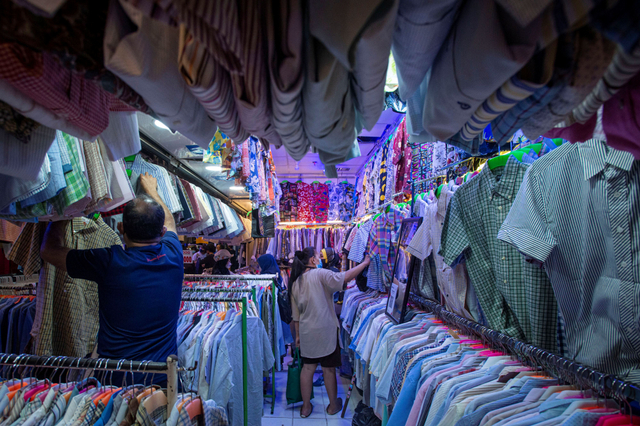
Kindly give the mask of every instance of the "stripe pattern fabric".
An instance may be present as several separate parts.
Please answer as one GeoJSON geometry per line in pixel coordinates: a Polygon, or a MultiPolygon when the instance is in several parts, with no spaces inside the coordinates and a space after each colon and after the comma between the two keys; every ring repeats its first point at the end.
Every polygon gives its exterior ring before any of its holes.
{"type": "Polygon", "coordinates": [[[553,286],[565,324],[568,357],[609,374],[615,374],[637,382],[640,378],[640,335],[639,329],[640,296],[640,244],[633,236],[640,235],[640,162],[635,160],[631,154],[608,147],[603,141],[593,139],[581,144],[565,144],[533,163],[527,174],[510,212],[497,237],[516,247],[521,253],[535,261],[543,264],[553,286]],[[612,356],[611,349],[616,348],[616,356],[612,356]]]}

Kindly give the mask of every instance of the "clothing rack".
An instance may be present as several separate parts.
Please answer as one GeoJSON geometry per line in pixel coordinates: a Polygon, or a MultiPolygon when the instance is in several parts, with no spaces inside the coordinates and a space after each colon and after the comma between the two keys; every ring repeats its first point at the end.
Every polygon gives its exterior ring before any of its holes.
{"type": "Polygon", "coordinates": [[[172,355],[168,357],[166,362],[158,362],[123,360],[112,360],[97,358],[81,358],[58,356],[40,356],[24,354],[10,354],[0,353],[0,365],[9,366],[13,368],[22,367],[29,367],[82,370],[107,371],[138,372],[144,373],[149,372],[158,373],[167,375],[167,386],[168,414],[170,414],[177,400],[178,380],[178,371],[184,370],[178,367],[178,360],[176,356],[172,355]]]}
{"type": "Polygon", "coordinates": [[[248,372],[247,323],[247,318],[248,300],[246,296],[239,298],[208,298],[182,297],[181,300],[185,302],[219,302],[242,303],[242,335],[243,383],[243,398],[244,426],[248,426],[248,382],[247,380],[248,372]]]}
{"type": "MultiPolygon", "coordinates": [[[[269,274],[261,275],[208,275],[186,274],[184,276],[184,280],[189,281],[203,281],[201,280],[210,281],[272,281],[272,295],[272,349],[275,359],[272,371],[272,391],[271,414],[274,414],[276,400],[275,377],[276,366],[278,361],[276,345],[278,344],[277,340],[276,331],[275,313],[277,308],[276,301],[276,285],[278,274],[268,275],[269,274]]],[[[254,296],[254,301],[257,301],[255,294],[254,296]]]]}
{"type": "Polygon", "coordinates": [[[252,293],[252,300],[257,303],[256,296],[257,298],[255,287],[250,288],[221,288],[191,287],[183,287],[182,291],[188,293],[248,293],[252,293]]]}
{"type": "Polygon", "coordinates": [[[510,352],[523,361],[543,367],[555,377],[590,388],[605,396],[616,397],[621,400],[629,400],[640,401],[640,387],[620,379],[614,376],[600,372],[571,360],[531,345],[470,320],[464,318],[447,310],[437,302],[431,301],[410,293],[410,300],[416,304],[432,312],[445,322],[463,330],[469,334],[475,334],[496,347],[500,348],[505,352],[510,352]]]}
{"type": "Polygon", "coordinates": [[[405,193],[402,191],[400,192],[396,193],[391,196],[391,200],[371,209],[367,210],[359,219],[360,220],[365,217],[382,209],[390,205],[395,203],[395,197],[396,197],[405,193]]]}

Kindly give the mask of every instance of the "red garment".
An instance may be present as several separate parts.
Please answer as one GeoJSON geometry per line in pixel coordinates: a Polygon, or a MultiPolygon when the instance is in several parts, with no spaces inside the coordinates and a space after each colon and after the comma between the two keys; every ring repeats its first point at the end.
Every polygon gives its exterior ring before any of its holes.
{"type": "Polygon", "coordinates": [[[313,212],[314,216],[315,223],[325,223],[328,221],[329,203],[329,190],[328,185],[317,182],[311,184],[314,197],[314,208],[313,212]]]}
{"type": "MultiPolygon", "coordinates": [[[[616,149],[630,152],[636,160],[640,160],[640,72],[617,92],[613,97],[603,104],[602,119],[603,130],[607,140],[607,145],[616,149]]],[[[594,114],[585,124],[577,123],[567,127],[550,129],[544,136],[551,138],[559,137],[572,142],[583,142],[592,138],[597,122],[597,114],[594,114]]]]}
{"type": "Polygon", "coordinates": [[[52,55],[39,53],[14,43],[1,43],[0,48],[0,78],[4,79],[19,91],[56,115],[65,119],[87,133],[97,136],[105,130],[109,122],[109,113],[112,102],[113,96],[102,90],[94,83],[62,66],[52,55]]]}
{"type": "Polygon", "coordinates": [[[315,218],[315,197],[311,185],[303,182],[297,182],[298,202],[298,220],[303,222],[310,223],[314,222],[315,218]]]}

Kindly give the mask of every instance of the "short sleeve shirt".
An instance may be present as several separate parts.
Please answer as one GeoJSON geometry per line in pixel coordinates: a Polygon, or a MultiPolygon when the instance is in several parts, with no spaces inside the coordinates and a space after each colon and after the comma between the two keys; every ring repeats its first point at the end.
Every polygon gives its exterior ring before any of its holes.
{"type": "Polygon", "coordinates": [[[300,341],[300,347],[301,355],[306,358],[319,358],[329,355],[335,351],[337,343],[337,335],[340,324],[335,313],[333,298],[335,292],[343,290],[345,273],[338,273],[325,269],[312,269],[305,273],[294,282],[291,287],[292,303],[292,316],[294,321],[299,321],[300,341]]]}
{"type": "Polygon", "coordinates": [[[477,177],[460,187],[453,196],[447,211],[442,231],[440,251],[445,263],[455,266],[460,256],[464,255],[468,272],[479,302],[490,327],[514,337],[525,340],[541,348],[555,351],[557,344],[557,303],[547,275],[543,270],[529,263],[512,247],[497,239],[499,229],[506,217],[529,166],[519,162],[515,157],[510,156],[505,167],[492,170],[486,165],[477,177]]]}
{"type": "Polygon", "coordinates": [[[605,373],[619,375],[633,382],[640,382],[640,245],[638,237],[640,230],[640,163],[629,153],[608,147],[605,142],[593,139],[583,143],[562,145],[534,162],[531,166],[517,195],[513,206],[497,237],[516,247],[522,253],[543,265],[551,280],[565,323],[568,357],[605,373]]]}
{"type": "Polygon", "coordinates": [[[315,199],[312,188],[309,184],[302,182],[297,183],[298,205],[298,221],[306,222],[309,223],[315,220],[314,210],[315,212],[315,199]]]}
{"type": "Polygon", "coordinates": [[[180,305],[184,271],[182,246],[175,233],[168,231],[158,244],[149,246],[124,249],[120,246],[89,250],[71,250],[67,256],[67,268],[69,276],[98,282],[100,328],[98,336],[98,353],[104,357],[114,359],[148,360],[162,362],[170,355],[177,353],[177,324],[180,305]]]}

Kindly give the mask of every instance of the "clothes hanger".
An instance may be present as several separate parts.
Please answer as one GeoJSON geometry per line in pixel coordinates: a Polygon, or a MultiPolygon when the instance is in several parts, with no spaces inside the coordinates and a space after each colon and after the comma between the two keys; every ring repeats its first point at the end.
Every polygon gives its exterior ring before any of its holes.
{"type": "Polygon", "coordinates": [[[491,171],[500,167],[505,167],[510,156],[512,155],[522,162],[522,157],[525,153],[521,151],[514,151],[500,156],[494,157],[488,160],[487,163],[491,171]]]}
{"type": "Polygon", "coordinates": [[[287,180],[283,180],[283,181],[280,182],[282,183],[288,183],[288,181],[287,180]]]}
{"type": "Polygon", "coordinates": [[[440,185],[439,185],[435,193],[435,197],[439,199],[442,190],[445,184],[444,183],[440,185]]]}
{"type": "Polygon", "coordinates": [[[542,148],[543,143],[537,143],[520,148],[512,152],[522,152],[527,153],[531,150],[532,150],[538,155],[539,155],[542,148]]]}

